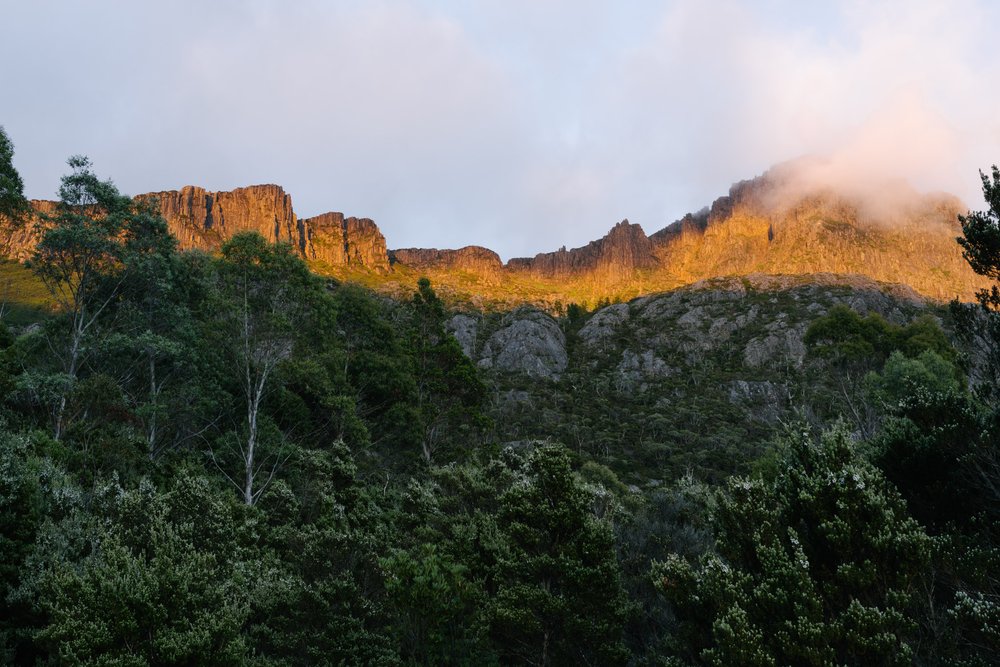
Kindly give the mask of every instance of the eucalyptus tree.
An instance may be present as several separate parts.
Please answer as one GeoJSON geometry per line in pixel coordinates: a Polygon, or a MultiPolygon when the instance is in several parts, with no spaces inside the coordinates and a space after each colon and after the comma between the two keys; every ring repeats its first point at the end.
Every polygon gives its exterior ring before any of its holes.
{"type": "Polygon", "coordinates": [[[28,204],[23,192],[23,181],[13,164],[14,147],[4,128],[0,125],[0,217],[15,223],[20,222],[28,209],[28,204]]]}
{"type": "Polygon", "coordinates": [[[250,506],[257,502],[287,458],[287,453],[279,434],[271,437],[279,442],[266,442],[261,438],[265,400],[274,385],[278,366],[292,357],[298,343],[317,328],[331,307],[331,301],[324,292],[322,283],[288,245],[269,243],[257,233],[243,233],[235,236],[223,246],[218,268],[219,290],[217,308],[218,339],[231,366],[244,406],[242,428],[230,438],[238,455],[240,472],[233,477],[213,450],[212,456],[223,473],[238,488],[245,503],[250,506]]]}
{"type": "Polygon", "coordinates": [[[67,402],[88,351],[88,339],[103,316],[111,312],[134,268],[139,266],[143,257],[171,251],[175,245],[164,220],[147,205],[136,202],[121,193],[110,180],[101,180],[95,175],[87,158],[75,155],[67,162],[73,171],[62,179],[56,211],[37,222],[39,239],[29,265],[42,280],[61,309],[65,324],[63,340],[52,346],[59,363],[62,377],[52,404],[53,435],[58,441],[64,432],[67,402]]]}

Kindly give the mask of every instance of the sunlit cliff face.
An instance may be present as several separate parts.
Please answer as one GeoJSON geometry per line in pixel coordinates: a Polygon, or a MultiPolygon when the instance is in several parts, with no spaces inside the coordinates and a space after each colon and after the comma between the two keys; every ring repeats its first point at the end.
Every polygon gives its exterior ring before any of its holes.
{"type": "MultiPolygon", "coordinates": [[[[507,306],[528,302],[558,310],[557,304],[582,303],[592,306],[603,300],[624,300],[710,278],[759,274],[802,276],[821,274],[859,274],[883,282],[905,284],[933,299],[970,298],[984,283],[967,265],[956,242],[958,214],[965,208],[951,195],[921,194],[904,181],[856,169],[835,158],[803,158],[783,163],[757,177],[737,183],[702,212],[650,235],[641,227],[623,220],[597,241],[577,247],[510,260],[505,266],[489,248],[467,247],[453,252],[419,247],[393,251],[393,238],[386,239],[373,221],[332,213],[300,220],[293,209],[291,196],[277,186],[253,186],[228,192],[207,192],[197,187],[139,197],[155,200],[182,247],[214,251],[237,231],[256,231],[269,240],[291,243],[316,272],[362,282],[385,291],[408,296],[419,278],[428,276],[447,300],[507,306]]],[[[10,256],[29,257],[35,240],[27,237],[12,240],[10,256]]]]}

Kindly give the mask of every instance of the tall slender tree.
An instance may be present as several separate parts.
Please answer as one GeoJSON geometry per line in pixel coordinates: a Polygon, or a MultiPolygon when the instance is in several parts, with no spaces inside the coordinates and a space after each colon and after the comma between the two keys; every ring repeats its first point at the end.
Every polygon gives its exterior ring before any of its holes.
{"type": "Polygon", "coordinates": [[[171,251],[174,243],[163,219],[149,208],[120,193],[110,180],[101,180],[95,175],[87,158],[75,155],[68,162],[73,172],[63,177],[59,192],[60,200],[55,214],[38,221],[39,241],[30,262],[31,269],[39,276],[61,308],[65,318],[64,338],[55,345],[63,377],[52,411],[54,437],[59,440],[64,430],[67,403],[87,351],[87,342],[101,318],[111,312],[130,274],[129,267],[138,267],[143,256],[171,251]]]}
{"type": "Polygon", "coordinates": [[[238,376],[240,394],[245,403],[245,421],[236,439],[241,469],[236,478],[223,471],[240,491],[246,505],[255,504],[268,486],[286,458],[281,447],[272,447],[262,455],[261,432],[265,400],[274,384],[277,366],[291,356],[301,332],[307,330],[306,324],[324,305],[321,283],[288,245],[271,245],[257,233],[236,234],[223,248],[219,272],[220,281],[219,326],[228,355],[238,376]]]}

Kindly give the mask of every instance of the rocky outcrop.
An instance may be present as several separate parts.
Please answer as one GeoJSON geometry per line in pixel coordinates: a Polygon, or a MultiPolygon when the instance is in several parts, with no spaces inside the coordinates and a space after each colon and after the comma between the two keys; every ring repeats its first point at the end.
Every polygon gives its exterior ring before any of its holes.
{"type": "Polygon", "coordinates": [[[348,266],[370,269],[382,273],[387,272],[390,268],[385,238],[377,226],[371,219],[350,217],[344,220],[344,231],[346,262],[348,266]]]}
{"type": "Polygon", "coordinates": [[[300,220],[300,232],[304,238],[303,251],[307,259],[314,260],[333,266],[342,266],[347,264],[347,257],[345,235],[345,223],[343,214],[338,212],[329,212],[310,218],[300,220]]]}
{"type": "Polygon", "coordinates": [[[350,217],[346,218],[339,212],[330,212],[302,220],[300,225],[303,238],[301,246],[306,257],[333,267],[347,266],[353,268],[366,269],[382,273],[389,271],[389,261],[385,239],[378,227],[371,219],[350,217]]]}
{"type": "Polygon", "coordinates": [[[557,322],[550,316],[540,311],[528,309],[523,309],[510,315],[510,321],[490,336],[483,347],[478,364],[480,368],[491,369],[505,373],[515,373],[546,380],[558,380],[566,368],[568,361],[565,337],[557,322]]]}
{"type": "Polygon", "coordinates": [[[389,251],[390,262],[423,271],[460,271],[472,273],[485,278],[498,279],[504,266],[496,252],[480,246],[467,246],[459,249],[449,250],[408,248],[389,251]]]}
{"type": "Polygon", "coordinates": [[[445,327],[447,331],[453,335],[458,342],[464,354],[471,359],[475,359],[476,351],[476,347],[479,325],[479,321],[475,318],[469,315],[460,313],[455,315],[446,322],[445,327]]]}
{"type": "MultiPolygon", "coordinates": [[[[278,185],[255,185],[230,191],[212,192],[196,186],[186,186],[179,190],[149,193],[136,196],[136,201],[153,204],[166,221],[170,232],[177,238],[180,249],[218,250],[228,239],[241,232],[257,232],[270,242],[288,243],[297,249],[305,259],[317,261],[328,267],[349,267],[384,273],[390,269],[385,239],[375,223],[367,218],[344,217],[342,213],[332,212],[305,219],[297,218],[289,195],[278,185]]],[[[57,203],[49,201],[32,201],[36,217],[3,238],[4,254],[17,259],[29,257],[36,243],[35,224],[42,214],[52,214],[57,203]]]]}
{"type": "Polygon", "coordinates": [[[620,280],[631,276],[637,270],[651,268],[658,262],[652,252],[653,246],[640,226],[624,220],[612,228],[610,232],[601,239],[590,243],[584,247],[568,250],[564,247],[555,252],[541,253],[532,258],[513,258],[507,264],[508,269],[547,278],[558,278],[591,274],[611,280],[620,280]]]}
{"type": "Polygon", "coordinates": [[[210,192],[201,187],[187,186],[178,191],[166,191],[141,195],[136,198],[141,201],[155,201],[182,249],[200,248],[214,250],[237,233],[249,231],[257,232],[270,242],[288,243],[301,249],[304,241],[292,205],[291,197],[278,185],[256,185],[223,192],[210,192]]]}
{"type": "Polygon", "coordinates": [[[56,210],[55,202],[43,200],[30,200],[30,204],[33,214],[15,224],[11,223],[0,215],[0,252],[3,256],[21,261],[28,259],[32,254],[38,239],[38,227],[36,223],[48,216],[53,215],[56,210]]]}
{"type": "Polygon", "coordinates": [[[648,388],[648,381],[660,380],[669,377],[677,371],[670,367],[652,350],[645,350],[640,353],[629,350],[625,350],[619,363],[616,368],[615,385],[618,390],[628,392],[636,391],[641,392],[648,388]]]}

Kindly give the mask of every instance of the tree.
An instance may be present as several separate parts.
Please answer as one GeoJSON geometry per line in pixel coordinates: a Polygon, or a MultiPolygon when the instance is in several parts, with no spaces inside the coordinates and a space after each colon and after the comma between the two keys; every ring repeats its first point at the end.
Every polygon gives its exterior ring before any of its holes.
{"type": "Polygon", "coordinates": [[[73,171],[63,178],[59,192],[60,200],[54,215],[39,222],[39,240],[29,265],[42,280],[63,311],[68,330],[58,353],[62,376],[62,386],[52,407],[53,433],[58,441],[64,432],[67,402],[87,351],[87,340],[97,324],[117,299],[141,257],[172,251],[175,242],[169,234],[165,221],[149,207],[121,194],[110,180],[102,181],[92,172],[89,159],[75,155],[68,162],[73,171]]]}
{"type": "MultiPolygon", "coordinates": [[[[958,217],[964,234],[956,240],[963,247],[963,257],[967,260],[974,271],[995,281],[1000,281],[1000,169],[994,164],[990,175],[980,172],[983,194],[989,209],[982,211],[971,211],[958,217]]],[[[983,307],[993,310],[1000,310],[1000,289],[995,285],[988,289],[983,289],[977,292],[977,296],[983,307]]]]}
{"type": "Polygon", "coordinates": [[[918,628],[913,613],[930,557],[932,541],[909,515],[899,494],[853,446],[843,425],[814,440],[806,430],[789,434],[783,464],[773,480],[734,478],[716,508],[717,552],[694,563],[676,555],[654,566],[654,580],[675,606],[681,624],[678,649],[698,664],[728,665],[910,664],[918,628]]]}
{"type": "Polygon", "coordinates": [[[40,480],[40,462],[32,455],[29,439],[23,435],[10,432],[4,420],[0,419],[0,552],[5,555],[0,567],[0,662],[7,664],[23,664],[34,661],[28,658],[31,652],[29,639],[32,616],[29,604],[13,599],[13,594],[20,584],[22,564],[33,549],[38,528],[44,516],[40,480]]]}
{"type": "Polygon", "coordinates": [[[412,346],[415,360],[417,388],[416,401],[423,428],[421,449],[425,462],[430,465],[438,453],[459,435],[465,435],[463,444],[468,445],[475,437],[482,418],[479,409],[485,397],[486,390],[472,362],[466,357],[456,339],[444,330],[445,310],[426,277],[418,280],[418,289],[413,295],[414,319],[412,346]]]}
{"type": "Polygon", "coordinates": [[[81,492],[61,501],[68,511],[59,522],[49,522],[25,568],[25,580],[17,598],[30,600],[46,620],[34,636],[37,647],[48,650],[53,663],[88,665],[226,665],[246,663],[248,650],[243,631],[251,602],[268,597],[275,578],[251,544],[252,520],[246,509],[226,494],[217,493],[205,478],[180,473],[163,493],[145,480],[135,488],[122,487],[115,479],[97,484],[85,503],[81,492]]]}
{"type": "Polygon", "coordinates": [[[23,181],[12,163],[14,151],[13,144],[2,126],[0,126],[0,219],[16,226],[20,225],[29,209],[29,205],[23,194],[23,181]]]}
{"type": "Polygon", "coordinates": [[[153,459],[172,442],[163,436],[169,431],[165,395],[171,387],[190,368],[195,331],[192,312],[184,284],[193,278],[191,268],[173,249],[172,244],[161,251],[134,258],[130,278],[125,282],[115,314],[118,321],[117,333],[108,340],[104,366],[115,373],[129,397],[134,416],[141,424],[148,457],[153,459]]]}
{"type": "Polygon", "coordinates": [[[915,358],[908,358],[897,350],[890,355],[881,372],[871,372],[864,377],[863,385],[871,401],[881,406],[883,410],[891,410],[900,404],[902,400],[920,390],[933,393],[958,392],[964,388],[964,382],[960,381],[955,366],[944,359],[934,351],[928,349],[915,358]]]}
{"type": "Polygon", "coordinates": [[[288,245],[270,245],[261,235],[250,232],[236,235],[223,246],[219,272],[220,297],[217,305],[220,340],[237,374],[237,381],[245,406],[245,425],[235,436],[242,470],[237,479],[231,478],[220,463],[218,467],[240,491],[245,503],[251,505],[256,503],[286,458],[279,444],[261,456],[261,438],[264,401],[271,389],[278,365],[290,358],[301,332],[309,330],[309,320],[324,308],[322,286],[288,245]]]}
{"type": "Polygon", "coordinates": [[[496,588],[490,612],[491,632],[497,650],[506,661],[537,665],[582,664],[618,664],[626,662],[623,635],[627,607],[610,525],[592,515],[589,495],[572,473],[568,451],[558,446],[542,446],[529,456],[522,481],[516,481],[501,498],[497,521],[507,548],[499,554],[496,569],[496,588]]]}

